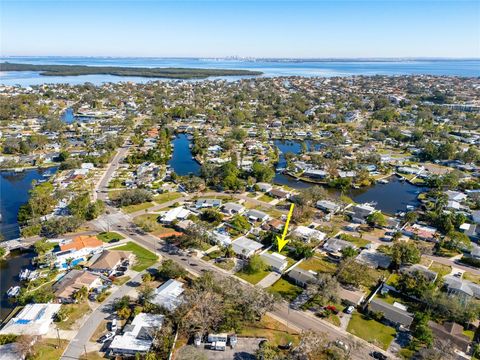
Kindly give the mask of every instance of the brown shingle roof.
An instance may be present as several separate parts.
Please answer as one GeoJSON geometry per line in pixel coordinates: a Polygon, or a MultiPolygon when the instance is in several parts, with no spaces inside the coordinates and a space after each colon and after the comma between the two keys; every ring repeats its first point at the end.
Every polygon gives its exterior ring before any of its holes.
{"type": "Polygon", "coordinates": [[[90,267],[92,270],[96,270],[111,269],[115,266],[121,261],[127,259],[131,256],[131,252],[122,251],[118,251],[105,250],[99,257],[90,267]]]}

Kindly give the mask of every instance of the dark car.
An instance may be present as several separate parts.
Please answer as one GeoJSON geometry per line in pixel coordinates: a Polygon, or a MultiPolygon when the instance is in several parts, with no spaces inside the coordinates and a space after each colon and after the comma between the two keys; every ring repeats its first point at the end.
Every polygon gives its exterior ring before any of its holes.
{"type": "Polygon", "coordinates": [[[287,343],[289,344],[283,345],[278,345],[278,348],[281,350],[290,350],[292,346],[292,342],[287,343]]]}
{"type": "Polygon", "coordinates": [[[373,352],[369,354],[375,359],[382,360],[387,360],[387,356],[382,353],[378,351],[373,351],[373,352]]]}

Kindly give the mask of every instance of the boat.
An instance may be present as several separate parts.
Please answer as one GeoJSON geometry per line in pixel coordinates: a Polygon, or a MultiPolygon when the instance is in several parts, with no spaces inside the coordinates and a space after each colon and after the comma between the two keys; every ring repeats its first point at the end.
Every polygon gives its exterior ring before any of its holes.
{"type": "Polygon", "coordinates": [[[38,271],[31,271],[27,279],[28,281],[32,281],[38,278],[40,274],[38,271]]]}
{"type": "Polygon", "coordinates": [[[383,184],[387,184],[390,182],[386,179],[381,179],[377,181],[378,183],[383,184]]]}
{"type": "Polygon", "coordinates": [[[8,297],[14,297],[18,295],[20,291],[20,286],[13,286],[9,288],[6,294],[7,294],[8,297]]]}
{"type": "Polygon", "coordinates": [[[415,206],[411,205],[406,205],[406,209],[410,211],[410,210],[414,210],[415,208],[415,206]]]}
{"type": "Polygon", "coordinates": [[[19,279],[22,281],[27,280],[30,275],[30,270],[26,269],[22,270],[19,274],[19,279]]]}

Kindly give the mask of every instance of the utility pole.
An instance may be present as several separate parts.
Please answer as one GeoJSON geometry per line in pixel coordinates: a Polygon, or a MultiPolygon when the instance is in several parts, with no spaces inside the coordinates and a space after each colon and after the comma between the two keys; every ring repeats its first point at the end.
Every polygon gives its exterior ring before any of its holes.
{"type": "Polygon", "coordinates": [[[59,329],[57,326],[56,331],[57,329],[57,335],[58,345],[57,345],[59,349],[60,347],[60,338],[59,333],[59,329]]]}

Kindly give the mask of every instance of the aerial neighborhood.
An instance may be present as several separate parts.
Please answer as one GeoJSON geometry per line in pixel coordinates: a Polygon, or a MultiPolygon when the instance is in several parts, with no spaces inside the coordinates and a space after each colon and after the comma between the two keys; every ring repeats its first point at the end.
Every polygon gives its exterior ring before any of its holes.
{"type": "Polygon", "coordinates": [[[0,244],[2,261],[16,263],[17,272],[2,284],[2,321],[0,327],[0,359],[41,359],[37,354],[53,350],[60,359],[227,359],[222,354],[244,353],[258,359],[478,359],[480,348],[480,120],[480,79],[428,75],[335,77],[262,77],[233,80],[127,82],[77,85],[0,86],[0,167],[12,182],[28,178],[29,194],[16,217],[19,229],[0,244]]]}

